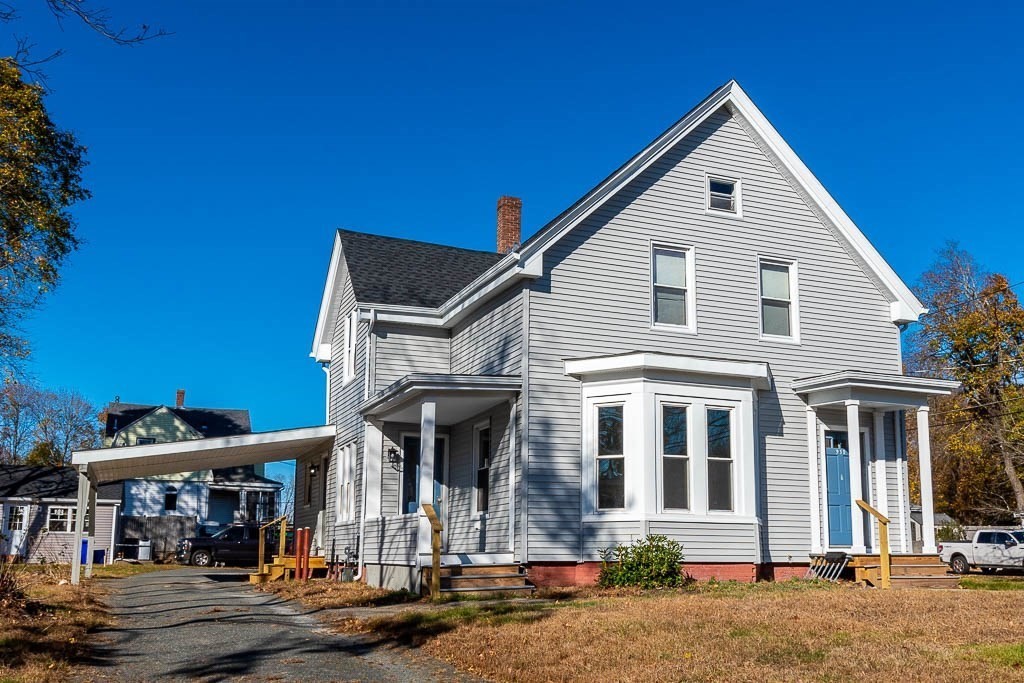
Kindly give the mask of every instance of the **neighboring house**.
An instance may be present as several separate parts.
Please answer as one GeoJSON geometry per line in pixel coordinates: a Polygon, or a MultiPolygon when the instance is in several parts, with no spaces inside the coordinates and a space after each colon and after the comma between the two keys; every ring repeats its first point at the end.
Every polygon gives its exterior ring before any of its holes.
{"type": "MultiPolygon", "coordinates": [[[[78,473],[74,467],[59,468],[38,466],[0,465],[0,558],[31,562],[70,563],[74,540],[74,522],[77,516],[78,473]]],[[[109,563],[113,558],[112,550],[115,541],[119,502],[119,486],[104,485],[98,488],[93,550],[104,550],[105,561],[109,563]]]]}
{"type": "MultiPolygon", "coordinates": [[[[230,523],[270,519],[276,516],[283,484],[262,476],[263,465],[220,468],[126,480],[123,484],[124,537],[128,540],[150,537],[158,554],[171,553],[179,536],[194,534],[196,525],[230,523]]],[[[112,448],[251,434],[249,411],[184,407],[184,391],[179,389],[175,406],[114,403],[107,407],[104,446],[112,448]]]]}
{"type": "MultiPolygon", "coordinates": [[[[450,564],[522,563],[535,583],[593,582],[603,549],[650,534],[663,534],[682,542],[688,571],[697,576],[746,579],[803,575],[812,556],[831,550],[877,554],[877,524],[855,504],[862,499],[889,516],[892,551],[912,552],[904,414],[912,410],[924,435],[928,435],[928,397],[955,391],[956,383],[902,375],[900,330],[927,311],[734,81],[719,89],[525,243],[520,244],[520,201],[504,196],[498,203],[498,252],[489,253],[348,231],[337,231],[311,354],[327,370],[328,420],[335,430],[333,451],[297,460],[295,522],[311,527],[324,518],[319,552],[358,555],[370,583],[414,587],[430,556],[430,533],[420,505],[434,503],[443,521],[443,560],[450,564]]],[[[935,553],[928,440],[922,438],[923,553],[935,553]]]]}

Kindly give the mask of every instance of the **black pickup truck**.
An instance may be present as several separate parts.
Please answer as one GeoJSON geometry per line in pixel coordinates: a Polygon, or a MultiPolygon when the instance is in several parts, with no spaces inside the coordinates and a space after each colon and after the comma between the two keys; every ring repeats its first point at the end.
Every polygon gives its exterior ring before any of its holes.
{"type": "Polygon", "coordinates": [[[179,539],[175,555],[177,562],[202,567],[211,566],[215,563],[237,566],[255,566],[258,562],[258,547],[259,527],[255,524],[239,524],[226,527],[211,536],[179,539]]]}

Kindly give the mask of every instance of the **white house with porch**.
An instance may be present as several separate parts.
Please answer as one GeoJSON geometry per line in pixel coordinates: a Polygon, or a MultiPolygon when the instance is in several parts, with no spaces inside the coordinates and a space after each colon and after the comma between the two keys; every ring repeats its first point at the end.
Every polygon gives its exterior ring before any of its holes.
{"type": "MultiPolygon", "coordinates": [[[[523,242],[519,199],[504,196],[498,202],[497,250],[486,252],[344,230],[336,232],[310,355],[325,369],[328,425],[315,445],[297,435],[296,524],[318,529],[315,552],[351,563],[357,578],[378,585],[418,589],[432,550],[424,504],[433,504],[441,521],[444,590],[479,590],[504,585],[588,583],[596,579],[603,549],[651,534],[664,534],[684,544],[687,572],[696,577],[747,580],[803,576],[814,559],[835,553],[863,568],[878,562],[878,523],[857,503],[864,502],[888,520],[890,547],[914,581],[934,578],[934,528],[925,527],[924,555],[912,554],[905,418],[909,410],[918,423],[923,518],[932,519],[927,400],[956,390],[955,382],[902,375],[901,330],[928,312],[735,81],[720,87],[565,211],[523,242]]],[[[73,460],[83,468],[83,496],[116,465],[88,451],[73,460]]],[[[120,448],[108,457],[129,459],[143,447],[120,448]]],[[[228,444],[215,457],[232,460],[228,444]]]]}

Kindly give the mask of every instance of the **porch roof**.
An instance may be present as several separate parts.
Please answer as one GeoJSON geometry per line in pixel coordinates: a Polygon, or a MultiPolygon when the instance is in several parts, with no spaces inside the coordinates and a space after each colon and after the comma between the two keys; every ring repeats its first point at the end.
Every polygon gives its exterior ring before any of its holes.
{"type": "Polygon", "coordinates": [[[804,396],[808,405],[812,407],[843,403],[852,400],[859,401],[865,408],[885,408],[896,409],[926,405],[929,396],[949,395],[960,387],[959,382],[934,378],[878,373],[872,373],[854,370],[845,370],[837,372],[794,380],[791,386],[794,392],[804,396]]]}
{"type": "Polygon", "coordinates": [[[251,464],[297,459],[330,447],[334,439],[336,428],[332,425],[314,427],[146,445],[76,451],[72,455],[72,465],[87,465],[90,479],[97,483],[203,470],[234,467],[251,464]]]}
{"type": "Polygon", "coordinates": [[[364,416],[391,422],[419,423],[421,415],[421,403],[432,399],[436,404],[436,424],[449,425],[464,421],[498,404],[513,399],[523,386],[519,375],[477,375],[427,374],[413,373],[405,376],[362,403],[359,409],[364,416]]]}

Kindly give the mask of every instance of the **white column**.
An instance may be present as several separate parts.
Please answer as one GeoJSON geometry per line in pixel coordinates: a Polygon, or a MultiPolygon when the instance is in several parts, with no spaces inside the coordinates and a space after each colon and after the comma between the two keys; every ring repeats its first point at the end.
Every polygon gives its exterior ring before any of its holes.
{"type": "Polygon", "coordinates": [[[818,429],[816,411],[811,407],[806,407],[807,446],[808,454],[809,497],[810,510],[811,552],[816,554],[822,552],[821,513],[821,504],[819,484],[818,447],[818,429]]]}
{"type": "Polygon", "coordinates": [[[846,401],[850,478],[850,488],[852,519],[852,553],[862,553],[866,551],[864,535],[864,513],[855,501],[863,499],[862,466],[862,457],[860,439],[860,418],[859,414],[860,402],[856,400],[846,401]]]}
{"type": "Polygon", "coordinates": [[[887,478],[888,459],[885,447],[885,412],[876,410],[873,415],[873,427],[876,470],[875,474],[876,484],[876,508],[882,515],[889,517],[887,478]]]}
{"type": "Polygon", "coordinates": [[[923,546],[922,553],[927,554],[933,554],[937,552],[935,536],[933,490],[931,463],[929,421],[929,406],[918,407],[917,415],[919,464],[921,487],[921,498],[923,525],[923,546]]]}
{"type": "Polygon", "coordinates": [[[383,438],[381,428],[367,420],[364,424],[364,438],[363,487],[365,518],[380,517],[382,504],[381,495],[383,438]]]}
{"type": "Polygon", "coordinates": [[[88,503],[91,485],[87,473],[88,465],[79,465],[79,471],[76,518],[74,540],[72,552],[71,584],[76,585],[80,583],[81,571],[81,550],[82,540],[85,535],[85,516],[84,512],[88,503]]]}
{"type": "Polygon", "coordinates": [[[90,486],[88,500],[88,509],[89,523],[86,531],[89,539],[88,546],[88,552],[85,573],[86,578],[91,577],[93,568],[94,545],[96,536],[95,532],[96,524],[96,514],[97,486],[93,485],[90,479],[90,486]]]}
{"type": "MultiPolygon", "coordinates": [[[[419,516],[418,539],[417,545],[418,551],[417,566],[421,566],[421,558],[431,555],[431,529],[429,521],[421,508],[424,503],[433,503],[434,464],[436,433],[436,404],[431,401],[426,401],[421,404],[420,447],[419,500],[420,507],[418,511],[419,516]]],[[[437,510],[439,517],[441,511],[437,510]]]]}

